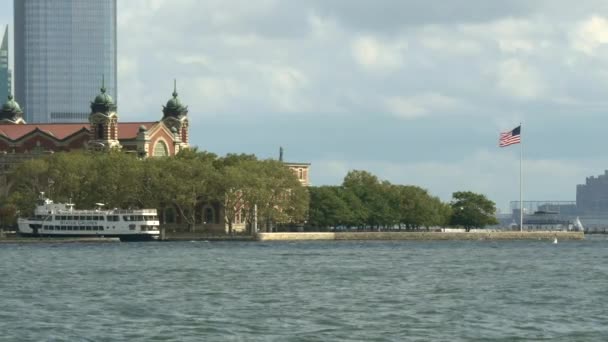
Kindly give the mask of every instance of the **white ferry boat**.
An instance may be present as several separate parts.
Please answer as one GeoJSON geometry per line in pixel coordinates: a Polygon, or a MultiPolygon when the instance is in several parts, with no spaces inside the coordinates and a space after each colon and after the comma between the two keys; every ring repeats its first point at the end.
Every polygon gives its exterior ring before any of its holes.
{"type": "Polygon", "coordinates": [[[47,237],[117,237],[124,241],[135,241],[156,240],[159,236],[159,222],[156,209],[122,210],[118,209],[102,210],[103,204],[98,204],[98,208],[93,210],[77,210],[73,208],[73,204],[54,203],[42,194],[33,216],[28,218],[18,218],[18,233],[24,236],[47,237]]]}

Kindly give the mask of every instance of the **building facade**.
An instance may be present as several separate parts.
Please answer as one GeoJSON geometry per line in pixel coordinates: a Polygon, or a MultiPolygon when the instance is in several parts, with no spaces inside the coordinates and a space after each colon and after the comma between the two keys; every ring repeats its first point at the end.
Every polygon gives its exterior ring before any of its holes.
{"type": "Polygon", "coordinates": [[[176,91],[164,107],[159,121],[133,122],[120,122],[116,105],[104,86],[90,104],[87,123],[64,123],[30,124],[24,120],[25,114],[18,102],[10,94],[0,109],[0,172],[10,170],[15,164],[50,153],[87,149],[94,150],[105,150],[116,149],[135,154],[142,158],[157,156],[173,156],[183,149],[189,147],[189,138],[188,107],[182,104],[176,91]]]}
{"type": "Polygon", "coordinates": [[[117,94],[116,74],[117,70],[116,53],[117,44],[116,21],[116,0],[14,0],[15,50],[15,97],[20,103],[25,114],[24,120],[29,123],[88,122],[89,115],[88,107],[82,100],[94,93],[103,75],[109,93],[117,94]]]}
{"type": "Polygon", "coordinates": [[[0,41],[0,99],[2,100],[6,99],[8,95],[12,93],[12,74],[9,68],[9,55],[8,32],[8,26],[6,26],[4,32],[0,41]]]}
{"type": "Polygon", "coordinates": [[[606,170],[603,175],[587,177],[585,184],[581,184],[577,185],[576,194],[576,201],[579,214],[584,215],[608,215],[608,170],[606,170]]]}

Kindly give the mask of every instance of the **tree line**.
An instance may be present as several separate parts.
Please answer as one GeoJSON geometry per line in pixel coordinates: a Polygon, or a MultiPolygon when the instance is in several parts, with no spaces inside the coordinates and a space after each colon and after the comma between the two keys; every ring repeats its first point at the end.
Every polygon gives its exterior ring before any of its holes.
{"type": "Polygon", "coordinates": [[[396,185],[386,181],[381,181],[374,175],[366,171],[349,171],[341,186],[323,186],[310,188],[309,226],[319,229],[330,227],[335,229],[346,228],[373,229],[406,229],[410,230],[424,228],[453,226],[467,229],[478,228],[497,223],[495,216],[495,204],[483,195],[467,191],[454,192],[451,203],[444,203],[437,197],[430,195],[428,191],[417,186],[407,185],[396,185]]]}
{"type": "Polygon", "coordinates": [[[270,231],[277,227],[306,226],[306,230],[326,230],[331,228],[390,229],[416,229],[432,227],[457,226],[468,229],[496,223],[495,204],[483,195],[465,191],[453,193],[453,200],[447,204],[418,186],[391,184],[366,171],[350,171],[339,186],[303,187],[294,173],[281,162],[274,160],[259,160],[254,155],[230,154],[223,157],[195,149],[182,150],[176,157],[139,159],[133,154],[114,151],[108,153],[88,151],[57,153],[24,162],[7,175],[4,194],[0,199],[0,224],[14,224],[17,216],[25,216],[32,213],[41,191],[56,202],[74,202],[77,208],[87,209],[94,207],[96,203],[103,203],[109,208],[174,208],[184,224],[193,229],[199,220],[201,203],[218,203],[223,209],[222,220],[231,234],[238,214],[250,228],[255,220],[262,231],[270,231]]]}

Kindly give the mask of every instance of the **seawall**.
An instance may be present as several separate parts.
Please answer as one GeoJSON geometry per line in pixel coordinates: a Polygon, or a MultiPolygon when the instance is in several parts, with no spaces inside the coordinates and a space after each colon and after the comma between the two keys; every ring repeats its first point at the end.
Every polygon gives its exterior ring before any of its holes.
{"type": "Polygon", "coordinates": [[[489,231],[487,232],[471,232],[467,233],[463,232],[336,232],[314,233],[258,233],[256,237],[258,241],[314,241],[331,240],[336,241],[359,240],[413,240],[417,241],[434,240],[552,240],[556,238],[559,240],[580,240],[584,239],[584,232],[561,232],[539,231],[530,232],[508,231],[489,231]]]}

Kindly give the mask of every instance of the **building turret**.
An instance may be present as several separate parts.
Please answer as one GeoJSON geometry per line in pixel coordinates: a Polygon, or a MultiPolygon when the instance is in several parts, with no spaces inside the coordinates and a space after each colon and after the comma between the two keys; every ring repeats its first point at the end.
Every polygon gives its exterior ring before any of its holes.
{"type": "Polygon", "coordinates": [[[6,102],[2,106],[0,113],[0,124],[25,124],[25,121],[23,119],[23,112],[20,107],[18,103],[13,98],[12,94],[9,94],[6,102]]]}
{"type": "Polygon", "coordinates": [[[117,108],[113,101],[112,97],[106,93],[105,81],[102,77],[102,82],[101,93],[96,96],[93,102],[91,102],[91,113],[89,117],[91,136],[89,143],[89,148],[104,150],[107,150],[113,148],[121,148],[118,138],[118,117],[116,112],[117,108]]]}
{"type": "Polygon", "coordinates": [[[178,133],[179,138],[181,141],[182,147],[188,147],[188,128],[189,124],[187,116],[188,112],[188,106],[182,104],[178,97],[176,86],[176,82],[174,79],[174,91],[171,98],[163,108],[163,116],[162,121],[169,130],[175,129],[178,133]]]}

